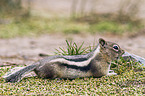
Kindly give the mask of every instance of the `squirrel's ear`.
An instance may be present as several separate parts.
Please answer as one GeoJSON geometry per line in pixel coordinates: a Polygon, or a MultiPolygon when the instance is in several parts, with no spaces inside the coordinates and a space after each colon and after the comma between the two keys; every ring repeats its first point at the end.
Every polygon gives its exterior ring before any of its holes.
{"type": "Polygon", "coordinates": [[[100,38],[99,41],[99,42],[103,47],[106,43],[106,41],[104,39],[100,38]]]}

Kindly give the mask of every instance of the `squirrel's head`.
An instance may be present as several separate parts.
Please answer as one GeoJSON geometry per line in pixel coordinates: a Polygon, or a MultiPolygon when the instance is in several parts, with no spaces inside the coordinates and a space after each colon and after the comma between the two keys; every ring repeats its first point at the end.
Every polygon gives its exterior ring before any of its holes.
{"type": "Polygon", "coordinates": [[[100,50],[101,54],[102,52],[103,58],[104,58],[110,61],[118,59],[118,58],[124,54],[124,50],[122,50],[118,44],[111,42],[103,40],[105,39],[100,38],[99,40],[100,50]]]}

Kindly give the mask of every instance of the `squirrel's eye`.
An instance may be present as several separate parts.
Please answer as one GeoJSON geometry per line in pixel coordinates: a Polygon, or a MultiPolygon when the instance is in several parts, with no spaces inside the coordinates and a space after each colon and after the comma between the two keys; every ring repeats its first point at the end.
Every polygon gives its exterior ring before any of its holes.
{"type": "Polygon", "coordinates": [[[113,49],[117,51],[119,50],[119,47],[116,45],[115,46],[114,44],[113,49]]]}

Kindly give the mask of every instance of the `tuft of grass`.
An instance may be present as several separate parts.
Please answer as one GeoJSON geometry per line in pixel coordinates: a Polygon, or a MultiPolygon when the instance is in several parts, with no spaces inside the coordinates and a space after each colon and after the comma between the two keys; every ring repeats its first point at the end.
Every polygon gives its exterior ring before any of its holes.
{"type": "Polygon", "coordinates": [[[70,43],[67,39],[66,41],[67,47],[66,51],[63,47],[62,49],[60,46],[58,50],[57,48],[55,54],[58,55],[80,55],[88,53],[92,51],[94,47],[94,44],[93,46],[83,47],[84,42],[83,41],[79,47],[76,43],[77,42],[74,42],[70,41],[70,43]]]}

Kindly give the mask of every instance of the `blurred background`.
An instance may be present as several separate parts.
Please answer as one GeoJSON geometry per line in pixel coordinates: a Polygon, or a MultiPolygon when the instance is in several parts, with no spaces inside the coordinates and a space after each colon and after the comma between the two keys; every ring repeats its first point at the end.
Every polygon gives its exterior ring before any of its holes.
{"type": "Polygon", "coordinates": [[[95,33],[104,34],[123,35],[127,33],[127,35],[132,36],[136,36],[136,34],[143,34],[144,32],[145,6],[144,8],[145,2],[144,0],[0,0],[0,38],[11,38],[19,36],[38,36],[41,34],[49,34],[53,33],[64,34],[97,34],[95,33]]]}
{"type": "Polygon", "coordinates": [[[85,41],[84,45],[87,46],[97,43],[98,38],[102,37],[106,40],[116,42],[124,49],[129,52],[141,56],[145,57],[144,53],[145,53],[145,23],[145,0],[0,0],[0,44],[1,46],[0,51],[1,55],[15,55],[22,54],[28,56],[32,56],[36,57],[40,53],[45,53],[53,55],[54,54],[55,48],[59,48],[61,46],[65,46],[64,49],[66,48],[65,40],[72,40],[78,44],[80,44],[85,41]]]}

